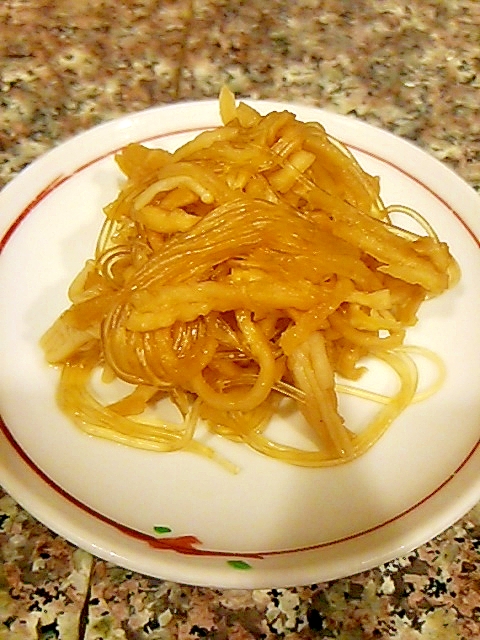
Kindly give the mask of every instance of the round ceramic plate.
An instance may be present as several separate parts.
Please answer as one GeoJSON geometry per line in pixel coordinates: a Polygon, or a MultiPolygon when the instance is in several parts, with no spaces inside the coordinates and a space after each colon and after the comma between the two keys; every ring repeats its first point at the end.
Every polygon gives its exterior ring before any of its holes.
{"type": "MultiPolygon", "coordinates": [[[[137,450],[84,435],[55,407],[56,370],[45,365],[38,339],[67,304],[67,286],[92,252],[102,220],[102,207],[115,197],[122,179],[112,155],[131,140],[172,150],[205,129],[220,124],[217,100],[155,108],[105,124],[60,145],[26,169],[0,193],[1,256],[0,265],[0,399],[3,422],[0,437],[0,480],[5,489],[38,519],[70,541],[100,557],[139,572],[170,580],[208,586],[250,588],[306,584],[350,575],[409,552],[455,522],[480,499],[480,323],[480,198],[448,169],[411,144],[358,121],[307,107],[265,102],[252,103],[260,112],[289,109],[304,121],[319,120],[329,132],[349,145],[366,170],[381,177],[382,195],[387,204],[400,201],[421,211],[451,248],[463,271],[460,285],[423,306],[418,324],[408,335],[407,343],[432,348],[445,361],[447,377],[440,391],[430,399],[410,406],[368,453],[351,464],[325,469],[299,469],[264,457],[242,446],[213,437],[209,442],[242,470],[235,476],[210,461],[187,453],[160,454],[137,450]]],[[[341,409],[349,425],[358,429],[376,407],[341,397],[341,409]]],[[[295,426],[295,416],[280,416],[272,426],[278,436],[294,443],[306,438],[295,426]]],[[[380,391],[389,391],[390,378],[374,367],[363,384],[380,391]]],[[[429,368],[420,364],[422,383],[428,383],[429,368]]]]}

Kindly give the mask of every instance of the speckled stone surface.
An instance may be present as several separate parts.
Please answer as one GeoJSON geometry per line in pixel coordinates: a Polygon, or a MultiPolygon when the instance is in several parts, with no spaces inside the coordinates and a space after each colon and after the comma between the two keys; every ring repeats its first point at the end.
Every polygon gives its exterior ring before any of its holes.
{"type": "MultiPolygon", "coordinates": [[[[0,4],[0,186],[5,184],[36,157],[79,131],[128,112],[163,103],[216,96],[225,80],[241,96],[303,102],[354,116],[412,140],[451,167],[478,191],[480,187],[480,3],[476,0],[297,0],[250,1],[178,0],[4,0],[0,4]]],[[[480,636],[480,505],[431,542],[405,557],[364,573],[328,583],[288,589],[237,591],[196,588],[141,576],[96,559],[50,532],[0,489],[0,640],[29,638],[163,640],[177,638],[247,639],[264,638],[367,640],[394,638],[398,640],[478,640],[480,636]]]]}

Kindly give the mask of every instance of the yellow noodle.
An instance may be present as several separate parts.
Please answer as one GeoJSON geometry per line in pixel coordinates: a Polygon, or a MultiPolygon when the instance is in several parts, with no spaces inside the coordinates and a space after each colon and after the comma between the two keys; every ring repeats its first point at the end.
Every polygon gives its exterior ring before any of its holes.
{"type": "Polygon", "coordinates": [[[369,449],[408,405],[432,394],[441,386],[442,363],[425,351],[418,351],[436,364],[441,375],[429,388],[417,393],[417,372],[410,347],[403,346],[407,329],[416,324],[418,308],[427,298],[440,294],[459,279],[458,265],[423,215],[400,204],[384,205],[378,179],[366,173],[349,150],[316,123],[302,123],[289,111],[262,115],[223,88],[219,102],[223,125],[201,134],[172,153],[131,143],[116,157],[126,179],[116,199],[105,208],[105,220],[93,255],[69,287],[70,306],[41,338],[47,361],[62,367],[57,398],[62,409],[87,433],[127,445],[158,451],[188,451],[224,462],[196,437],[199,419],[214,433],[293,465],[326,466],[351,461],[369,449]],[[270,440],[267,428],[283,396],[294,402],[309,424],[318,450],[303,450],[270,440]],[[400,385],[391,397],[336,382],[337,374],[358,380],[365,369],[364,356],[381,359],[396,372],[400,385]],[[351,393],[378,404],[377,414],[358,436],[348,428],[338,410],[337,393],[351,393]],[[126,397],[105,407],[92,390],[92,374],[98,369],[133,386],[126,397]],[[171,400],[182,416],[178,424],[143,420],[145,409],[154,407],[159,398],[171,400]],[[420,226],[420,235],[394,225],[390,216],[396,212],[410,217],[420,226]]]}

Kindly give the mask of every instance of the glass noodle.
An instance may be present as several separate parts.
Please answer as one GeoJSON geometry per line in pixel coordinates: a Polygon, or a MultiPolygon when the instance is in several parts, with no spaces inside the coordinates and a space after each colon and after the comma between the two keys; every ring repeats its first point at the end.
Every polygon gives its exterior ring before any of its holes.
{"type": "Polygon", "coordinates": [[[160,451],[185,450],[216,458],[216,452],[196,437],[200,420],[212,432],[294,465],[317,467],[348,462],[365,452],[417,396],[417,368],[404,341],[406,330],[416,324],[418,308],[427,298],[441,294],[458,280],[458,268],[448,249],[420,214],[400,205],[386,207],[381,200],[379,180],[363,171],[350,152],[317,123],[302,123],[286,110],[262,116],[223,88],[219,102],[223,126],[204,132],[173,153],[136,144],[127,145],[115,159],[126,178],[116,200],[105,208],[105,221],[94,253],[69,288],[70,306],[44,335],[41,342],[48,362],[61,368],[57,399],[63,411],[87,433],[136,447],[160,451]],[[316,450],[304,450],[271,440],[265,430],[283,398],[295,404],[311,428],[316,450]],[[352,380],[362,377],[366,357],[382,360],[395,371],[400,384],[391,398],[336,383],[337,376],[352,380]],[[353,433],[338,411],[338,392],[359,394],[378,403],[378,413],[360,434],[353,433]],[[131,385],[129,394],[112,404],[103,403],[93,389],[92,378],[100,369],[104,380],[118,379],[131,385]],[[167,398],[180,410],[179,422],[143,417],[167,398]],[[395,210],[412,217],[424,228],[418,235],[392,225],[391,215],[395,210]]]}

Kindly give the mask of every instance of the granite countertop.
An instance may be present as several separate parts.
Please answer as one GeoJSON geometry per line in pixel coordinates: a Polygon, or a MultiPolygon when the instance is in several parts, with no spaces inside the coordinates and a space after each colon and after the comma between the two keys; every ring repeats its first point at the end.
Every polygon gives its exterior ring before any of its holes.
{"type": "MultiPolygon", "coordinates": [[[[220,86],[226,82],[241,96],[301,102],[357,117],[411,140],[447,164],[476,189],[480,191],[480,3],[476,0],[323,0],[280,0],[243,2],[231,0],[83,0],[4,0],[0,5],[0,186],[4,185],[35,158],[79,131],[129,112],[164,103],[217,96],[220,86]]],[[[46,529],[0,488],[0,640],[29,638],[163,640],[174,638],[250,639],[255,638],[445,640],[480,639],[480,504],[438,537],[404,557],[353,577],[303,587],[246,591],[199,588],[141,576],[93,557],[46,529]]]]}

